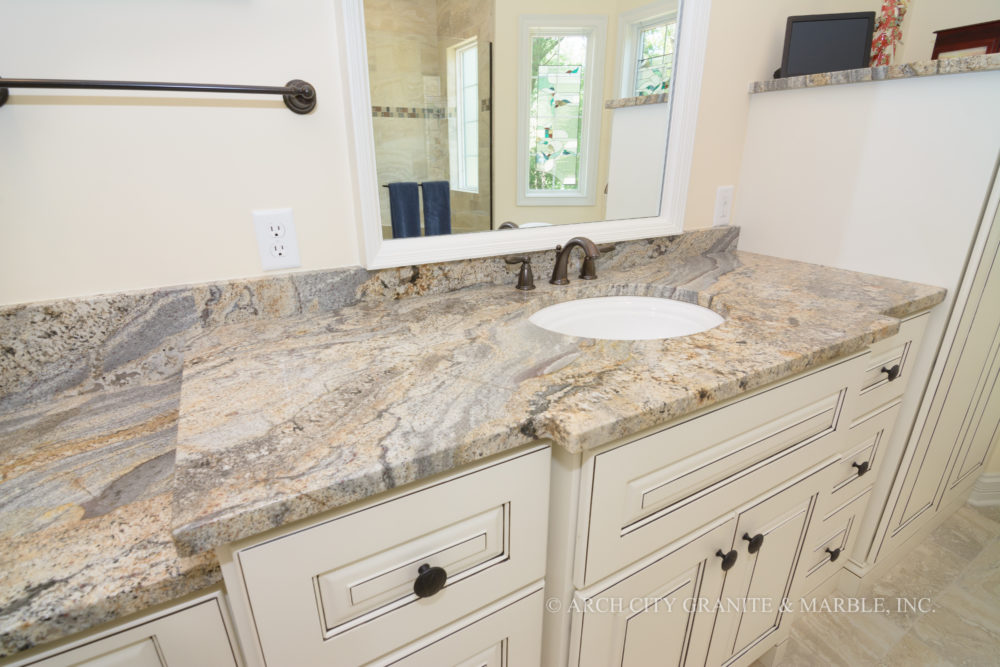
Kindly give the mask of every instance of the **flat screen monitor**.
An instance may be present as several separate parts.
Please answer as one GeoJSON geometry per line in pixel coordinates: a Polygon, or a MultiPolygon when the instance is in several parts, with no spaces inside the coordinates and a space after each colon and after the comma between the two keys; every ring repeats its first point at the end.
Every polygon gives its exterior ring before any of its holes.
{"type": "Polygon", "coordinates": [[[871,46],[876,12],[858,12],[788,17],[781,68],[775,73],[776,78],[869,67],[871,46]]]}

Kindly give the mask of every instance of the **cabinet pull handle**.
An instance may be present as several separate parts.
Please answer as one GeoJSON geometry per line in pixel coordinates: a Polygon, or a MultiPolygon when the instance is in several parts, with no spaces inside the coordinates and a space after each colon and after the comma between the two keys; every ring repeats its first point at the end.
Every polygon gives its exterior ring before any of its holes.
{"type": "Polygon", "coordinates": [[[744,533],[742,539],[748,541],[748,552],[751,554],[758,553],[764,542],[764,535],[759,533],[751,537],[748,533],[744,533]]]}
{"type": "Polygon", "coordinates": [[[870,465],[868,461],[867,461],[860,463],[855,462],[850,465],[858,469],[857,476],[859,477],[865,475],[870,469],[870,465]]]}
{"type": "Polygon", "coordinates": [[[901,369],[899,364],[895,364],[890,368],[882,367],[880,372],[886,373],[888,377],[889,382],[893,381],[898,378],[901,369]]]}
{"type": "Polygon", "coordinates": [[[423,598],[432,596],[439,592],[445,586],[447,579],[447,573],[443,568],[435,566],[433,567],[425,563],[418,568],[418,575],[414,582],[413,592],[419,597],[423,598]]]}
{"type": "Polygon", "coordinates": [[[833,550],[826,548],[826,552],[830,554],[829,559],[832,563],[837,560],[841,554],[841,548],[837,548],[833,550]]]}
{"type": "Polygon", "coordinates": [[[738,553],[735,549],[725,553],[720,549],[714,554],[722,559],[722,570],[727,571],[733,567],[738,557],[738,553]]]}

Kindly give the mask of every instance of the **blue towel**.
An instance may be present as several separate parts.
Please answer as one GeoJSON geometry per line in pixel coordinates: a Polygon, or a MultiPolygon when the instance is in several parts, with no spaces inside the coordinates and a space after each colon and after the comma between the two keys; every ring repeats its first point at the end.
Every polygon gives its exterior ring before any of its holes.
{"type": "Polygon", "coordinates": [[[425,236],[451,234],[450,193],[450,186],[448,181],[427,181],[422,184],[423,190],[423,207],[425,236]]]}
{"type": "Polygon", "coordinates": [[[391,221],[393,238],[413,237],[421,235],[420,228],[420,218],[418,184],[414,182],[398,182],[388,184],[390,203],[391,221]]]}

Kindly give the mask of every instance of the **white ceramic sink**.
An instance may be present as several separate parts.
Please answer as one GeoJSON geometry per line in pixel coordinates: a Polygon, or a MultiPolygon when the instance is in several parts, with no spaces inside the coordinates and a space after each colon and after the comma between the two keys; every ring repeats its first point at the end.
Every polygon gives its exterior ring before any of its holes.
{"type": "Polygon", "coordinates": [[[713,311],[694,304],[663,298],[634,296],[614,296],[580,299],[561,303],[541,309],[530,317],[529,321],[539,327],[562,334],[590,338],[614,340],[644,340],[680,337],[704,331],[716,327],[725,320],[713,311]]]}

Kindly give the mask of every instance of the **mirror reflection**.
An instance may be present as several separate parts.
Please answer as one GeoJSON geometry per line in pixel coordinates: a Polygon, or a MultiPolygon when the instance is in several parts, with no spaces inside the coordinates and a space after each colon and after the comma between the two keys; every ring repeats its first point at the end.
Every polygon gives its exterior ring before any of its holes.
{"type": "Polygon", "coordinates": [[[660,206],[678,14],[678,1],[609,0],[364,0],[374,142],[383,238],[387,239],[656,216],[660,206]]]}

